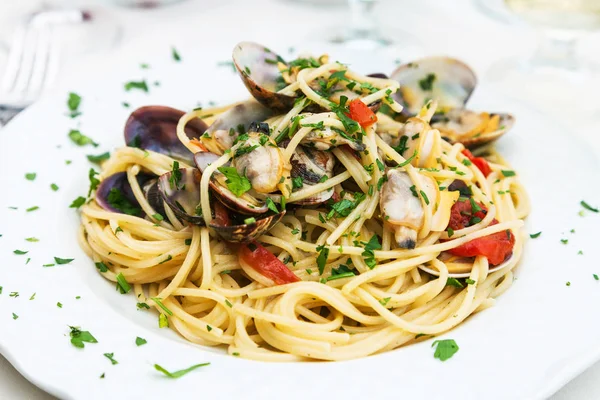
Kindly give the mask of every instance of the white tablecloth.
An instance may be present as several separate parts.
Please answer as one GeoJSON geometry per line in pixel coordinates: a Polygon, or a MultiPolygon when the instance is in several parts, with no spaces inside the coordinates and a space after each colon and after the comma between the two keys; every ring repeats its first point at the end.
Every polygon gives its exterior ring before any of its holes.
{"type": "MultiPolygon", "coordinates": [[[[154,10],[112,9],[124,28],[120,47],[109,58],[121,62],[133,61],[132,54],[136,51],[131,44],[143,39],[150,43],[158,43],[184,36],[194,35],[200,41],[223,42],[226,46],[241,40],[257,40],[265,43],[298,42],[312,31],[325,27],[328,23],[346,20],[345,9],[328,7],[317,10],[312,6],[284,0],[189,0],[172,6],[154,10]]],[[[400,28],[418,37],[426,54],[448,54],[465,60],[476,69],[483,81],[490,65],[501,58],[530,52],[536,41],[535,32],[522,27],[496,22],[482,15],[470,0],[443,1],[437,0],[411,1],[407,0],[383,1],[377,13],[382,23],[400,28]]],[[[593,81],[570,83],[556,81],[535,85],[515,81],[505,83],[501,89],[515,97],[524,98],[544,110],[585,139],[600,155],[600,103],[597,99],[600,78],[593,81]]],[[[0,399],[51,399],[52,397],[32,385],[19,374],[4,358],[0,355],[0,399]]],[[[600,398],[600,362],[578,377],[552,397],[553,400],[600,398]]],[[[33,8],[40,0],[21,0],[17,2],[0,1],[0,35],[6,32],[5,20],[13,20],[25,10],[33,8]]],[[[80,60],[72,63],[58,90],[66,88],[67,83],[76,76],[93,75],[94,67],[98,72],[103,62],[91,63],[89,59],[100,56],[89,56],[87,60],[80,60]]],[[[582,53],[598,56],[600,48],[600,34],[585,37],[580,47],[582,53]]],[[[111,3],[98,0],[92,3],[111,3]]],[[[70,3],[83,3],[77,0],[70,3]]]]}

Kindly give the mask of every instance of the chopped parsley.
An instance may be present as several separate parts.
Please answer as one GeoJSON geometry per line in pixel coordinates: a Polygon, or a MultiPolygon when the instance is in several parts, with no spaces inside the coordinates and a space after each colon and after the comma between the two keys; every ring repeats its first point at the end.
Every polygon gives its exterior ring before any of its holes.
{"type": "Polygon", "coordinates": [[[173,60],[178,62],[181,61],[181,57],[178,51],[177,51],[175,47],[173,47],[171,48],[172,56],[173,60]]]}
{"type": "Polygon", "coordinates": [[[279,213],[279,210],[278,210],[276,205],[271,198],[267,197],[266,200],[266,204],[268,208],[269,209],[274,212],[277,213],[279,213]]]}
{"type": "Polygon", "coordinates": [[[70,92],[68,97],[67,104],[69,110],[69,114],[71,118],[74,118],[82,114],[79,111],[79,107],[81,103],[81,97],[77,94],[73,92],[70,92]]]}
{"type": "Polygon", "coordinates": [[[26,173],[25,176],[26,179],[30,181],[34,181],[36,178],[37,174],[35,173],[26,173]]]}
{"type": "Polygon", "coordinates": [[[374,252],[375,250],[379,250],[382,248],[378,238],[375,233],[368,242],[361,242],[364,246],[364,250],[362,254],[365,264],[371,269],[375,268],[376,262],[374,252]]]}
{"type": "Polygon", "coordinates": [[[17,255],[23,255],[28,253],[28,251],[18,250],[19,249],[13,251],[13,253],[17,255]]]}
{"type": "Polygon", "coordinates": [[[365,194],[356,192],[355,195],[355,200],[343,199],[339,201],[332,204],[331,209],[325,218],[328,220],[334,217],[347,217],[353,209],[354,210],[365,198],[365,194]]]}
{"type": "Polygon", "coordinates": [[[17,314],[13,313],[12,314],[13,320],[17,320],[19,317],[17,314]]]}
{"type": "Polygon", "coordinates": [[[385,307],[391,299],[391,297],[385,297],[387,298],[383,298],[379,300],[379,303],[383,306],[385,307]]]}
{"type": "Polygon", "coordinates": [[[141,90],[147,93],[149,92],[148,86],[146,80],[141,80],[143,81],[130,81],[124,84],[124,89],[127,91],[131,91],[129,90],[136,89],[141,90]]]}
{"type": "Polygon", "coordinates": [[[597,213],[600,211],[598,208],[590,206],[589,204],[582,200],[580,203],[582,207],[592,212],[597,213]]]}
{"type": "Polygon", "coordinates": [[[452,357],[459,349],[459,347],[456,342],[452,339],[448,339],[444,340],[436,340],[432,343],[432,347],[437,346],[434,353],[434,357],[441,361],[445,361],[452,357]]]}
{"type": "Polygon", "coordinates": [[[219,167],[218,170],[227,178],[226,182],[228,189],[238,197],[239,197],[248,191],[252,188],[250,181],[244,176],[240,176],[237,171],[235,167],[219,167]]]}
{"type": "Polygon", "coordinates": [[[27,207],[26,212],[30,212],[35,211],[39,209],[39,206],[33,206],[28,208],[27,207]]]}
{"type": "Polygon", "coordinates": [[[114,353],[104,353],[104,356],[110,360],[112,365],[114,365],[118,364],[118,361],[114,359],[114,353]]]}
{"type": "Polygon", "coordinates": [[[34,237],[31,237],[24,239],[29,242],[39,242],[39,239],[34,237]]]}
{"type": "Polygon", "coordinates": [[[94,163],[99,164],[103,161],[108,160],[110,156],[110,152],[106,152],[98,155],[88,155],[86,156],[89,161],[94,163]]]}
{"type": "Polygon", "coordinates": [[[317,247],[316,249],[319,254],[317,258],[317,265],[319,270],[319,274],[322,275],[329,255],[329,248],[325,246],[322,245],[317,247]]]}
{"type": "Polygon", "coordinates": [[[50,186],[50,188],[54,191],[58,191],[59,189],[58,185],[57,185],[54,183],[53,182],[50,186]]]}
{"type": "Polygon", "coordinates": [[[534,239],[539,237],[542,233],[541,231],[539,232],[538,232],[534,234],[530,234],[530,238],[534,239]]]}
{"type": "Polygon", "coordinates": [[[61,265],[67,264],[71,263],[74,259],[65,259],[57,257],[54,257],[56,264],[61,265]]]}
{"type": "Polygon", "coordinates": [[[86,198],[81,196],[80,196],[74,200],[69,207],[72,208],[78,208],[82,206],[86,202],[86,198]]]}
{"type": "Polygon", "coordinates": [[[95,265],[98,270],[102,273],[104,273],[108,271],[108,268],[105,263],[101,262],[96,262],[95,265]]]}
{"type": "Polygon", "coordinates": [[[159,328],[162,328],[169,327],[169,324],[168,319],[166,315],[160,312],[158,321],[159,323],[159,328]]]}
{"type": "Polygon", "coordinates": [[[501,170],[501,174],[502,173],[504,177],[511,177],[516,175],[516,173],[514,171],[510,170],[501,170]]]}
{"type": "Polygon", "coordinates": [[[99,147],[99,144],[95,142],[89,137],[83,134],[78,130],[73,130],[73,129],[69,131],[68,136],[71,140],[74,143],[79,146],[91,145],[95,147],[99,147]]]}
{"type": "Polygon", "coordinates": [[[170,372],[161,366],[157,364],[154,364],[154,368],[158,371],[162,373],[166,376],[170,378],[175,379],[179,378],[196,369],[205,366],[210,365],[210,363],[203,363],[201,364],[197,364],[185,369],[173,372],[170,372]]]}
{"type": "Polygon", "coordinates": [[[90,196],[93,191],[97,189],[98,185],[100,184],[100,180],[95,177],[99,173],[92,168],[90,168],[88,175],[90,183],[90,186],[88,192],[88,197],[90,196]]]}
{"type": "Polygon", "coordinates": [[[120,292],[122,294],[128,293],[131,289],[131,287],[127,281],[122,273],[119,273],[116,277],[117,284],[116,287],[120,292]]]}
{"type": "Polygon", "coordinates": [[[436,75],[432,73],[429,73],[422,79],[418,82],[421,89],[425,91],[431,91],[433,87],[433,84],[436,78],[436,75]]]}
{"type": "Polygon", "coordinates": [[[84,348],[86,343],[98,343],[95,337],[88,331],[81,331],[78,327],[68,326],[71,330],[70,332],[71,342],[75,347],[80,348],[84,348]]]}
{"type": "Polygon", "coordinates": [[[139,302],[136,304],[136,308],[139,310],[144,309],[150,309],[150,307],[147,303],[143,302],[139,302]]]}
{"type": "Polygon", "coordinates": [[[158,297],[152,297],[151,300],[153,300],[164,312],[170,316],[174,315],[173,314],[173,312],[169,309],[162,303],[162,299],[158,297]]]}
{"type": "Polygon", "coordinates": [[[593,276],[596,281],[600,280],[599,276],[597,274],[593,274],[593,276]]]}
{"type": "Polygon", "coordinates": [[[135,342],[138,347],[143,345],[146,344],[147,344],[147,340],[144,340],[146,339],[140,337],[136,337],[136,341],[135,342]]]}
{"type": "Polygon", "coordinates": [[[142,211],[140,207],[133,205],[122,193],[118,188],[114,187],[110,191],[107,197],[108,203],[114,208],[128,215],[140,215],[142,211]]]}
{"type": "Polygon", "coordinates": [[[446,286],[451,286],[459,288],[463,288],[464,286],[460,281],[455,278],[451,277],[450,277],[447,279],[446,286]]]}
{"type": "Polygon", "coordinates": [[[299,176],[292,179],[292,184],[293,188],[302,188],[303,186],[303,178],[299,176]]]}
{"type": "Polygon", "coordinates": [[[567,243],[568,245],[568,239],[561,239],[561,243],[566,245],[567,243]]]}

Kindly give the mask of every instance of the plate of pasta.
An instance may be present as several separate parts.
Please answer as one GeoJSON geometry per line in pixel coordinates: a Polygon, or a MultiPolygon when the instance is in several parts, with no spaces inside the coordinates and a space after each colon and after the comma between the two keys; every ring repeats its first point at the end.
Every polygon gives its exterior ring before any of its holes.
{"type": "Polygon", "coordinates": [[[0,213],[6,223],[0,246],[10,261],[2,274],[0,301],[4,329],[0,336],[0,350],[28,379],[61,398],[104,398],[110,393],[156,397],[174,390],[226,398],[385,396],[397,390],[415,398],[440,398],[449,394],[469,398],[544,398],[598,358],[600,351],[593,338],[600,333],[588,316],[599,297],[597,272],[591,262],[598,254],[592,243],[600,196],[592,180],[598,161],[577,138],[556,126],[546,115],[477,83],[476,73],[464,62],[447,56],[431,56],[396,65],[388,60],[355,60],[350,53],[283,55],[260,44],[246,41],[234,45],[230,62],[212,66],[192,56],[184,60],[174,48],[171,63],[145,63],[135,71],[144,79],[124,81],[124,70],[108,74],[104,81],[60,97],[45,99],[20,116],[0,134],[1,184],[12,189],[3,197],[0,213]],[[47,132],[34,127],[47,118],[47,132]],[[210,93],[197,105],[197,93],[210,93]],[[576,325],[578,341],[571,340],[576,325]],[[78,382],[63,378],[75,374],[78,382]]]}

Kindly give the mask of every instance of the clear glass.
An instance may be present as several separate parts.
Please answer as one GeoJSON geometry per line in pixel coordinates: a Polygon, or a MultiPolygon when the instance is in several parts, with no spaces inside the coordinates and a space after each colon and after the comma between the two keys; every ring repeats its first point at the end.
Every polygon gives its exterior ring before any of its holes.
{"type": "MultiPolygon", "coordinates": [[[[586,35],[600,28],[600,0],[504,0],[504,5],[516,18],[537,30],[539,40],[537,48],[527,56],[502,60],[494,65],[490,72],[489,77],[494,80],[501,80],[516,75],[521,79],[525,74],[536,79],[546,75],[560,76],[570,80],[580,80],[591,77],[598,72],[598,67],[577,52],[577,46],[580,39],[586,35]]],[[[496,18],[504,16],[498,10],[499,2],[479,0],[480,5],[487,3],[487,13],[496,18]]]]}
{"type": "Polygon", "coordinates": [[[386,26],[382,26],[377,20],[375,16],[375,9],[380,1],[376,0],[347,0],[347,4],[350,12],[350,21],[336,27],[328,28],[324,34],[327,41],[353,48],[362,49],[401,48],[410,53],[415,51],[415,47],[419,47],[416,38],[406,32],[386,26]]]}

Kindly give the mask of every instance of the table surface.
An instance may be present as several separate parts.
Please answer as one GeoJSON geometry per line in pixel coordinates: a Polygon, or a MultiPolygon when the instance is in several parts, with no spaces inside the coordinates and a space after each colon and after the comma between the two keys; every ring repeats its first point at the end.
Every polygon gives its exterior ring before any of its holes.
{"type": "MultiPolygon", "coordinates": [[[[306,24],[311,23],[316,29],[331,19],[331,14],[341,15],[346,9],[329,7],[315,12],[315,6],[292,1],[262,0],[245,1],[241,0],[188,0],[171,6],[153,10],[138,10],[123,8],[108,8],[122,22],[123,34],[120,46],[112,50],[111,59],[131,59],[132,44],[142,39],[156,41],[164,40],[156,30],[158,26],[172,38],[180,34],[209,32],[214,28],[218,34],[210,41],[221,41],[226,45],[244,39],[273,43],[272,29],[284,23],[288,32],[305,32],[306,24]],[[250,23],[259,11],[261,18],[270,20],[269,24],[250,23]],[[223,20],[237,29],[224,29],[219,25],[223,20]],[[200,24],[202,28],[194,31],[192,27],[200,24]],[[282,14],[291,18],[280,18],[282,14]]],[[[418,37],[426,54],[449,54],[465,60],[477,70],[482,81],[487,79],[486,73],[494,62],[510,56],[530,54],[536,43],[536,33],[527,27],[494,21],[481,14],[474,2],[467,0],[444,1],[440,0],[427,0],[416,2],[388,0],[381,3],[376,13],[384,26],[398,26],[398,15],[405,14],[408,26],[420,27],[418,37]],[[460,20],[461,24],[444,24],[447,19],[460,20]]],[[[600,154],[600,111],[600,105],[594,95],[600,88],[600,79],[597,75],[594,80],[573,83],[562,80],[549,80],[536,84],[514,81],[504,82],[501,88],[504,92],[526,100],[545,110],[574,132],[581,136],[600,154]]],[[[27,381],[0,355],[0,399],[27,399],[44,400],[53,398],[27,381]]],[[[554,400],[600,398],[600,363],[597,363],[564,387],[551,398],[554,400]]],[[[17,2],[0,1],[0,40],[5,39],[6,31],[2,31],[2,21],[11,20],[36,7],[40,0],[21,0],[17,2]]],[[[68,68],[56,90],[63,90],[74,77],[85,73],[89,75],[94,54],[68,68]]],[[[580,54],[599,55],[600,34],[584,37],[580,44],[580,54]]],[[[86,2],[107,5],[110,1],[95,0],[86,2]]],[[[83,0],[63,1],[69,3],[82,3],[83,0]]]]}

